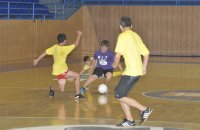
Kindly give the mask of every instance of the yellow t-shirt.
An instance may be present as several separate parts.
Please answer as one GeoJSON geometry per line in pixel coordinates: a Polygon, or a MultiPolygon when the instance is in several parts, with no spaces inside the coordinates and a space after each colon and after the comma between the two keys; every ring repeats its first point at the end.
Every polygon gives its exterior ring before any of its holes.
{"type": "MultiPolygon", "coordinates": [[[[88,65],[86,63],[83,67],[84,72],[85,71],[91,69],[92,65],[88,65]]],[[[91,62],[90,60],[91,63],[93,59],[94,61],[94,57],[90,57],[91,62]]]]}
{"type": "Polygon", "coordinates": [[[126,30],[119,35],[117,43],[115,50],[115,52],[117,52],[124,56],[125,62],[126,67],[122,75],[135,76],[143,75],[143,66],[142,59],[141,55],[145,56],[149,55],[149,51],[148,50],[142,41],[139,35],[131,30],[126,30]]]}
{"type": "Polygon", "coordinates": [[[61,46],[57,44],[53,46],[47,49],[46,48],[46,52],[45,50],[46,54],[54,56],[53,57],[54,61],[52,74],[54,75],[58,75],[63,73],[68,70],[68,67],[66,63],[66,59],[68,55],[75,47],[75,45],[74,44],[67,46],[61,46]]]}
{"type": "Polygon", "coordinates": [[[91,66],[89,65],[84,65],[83,70],[85,71],[91,68],[91,66]]]}

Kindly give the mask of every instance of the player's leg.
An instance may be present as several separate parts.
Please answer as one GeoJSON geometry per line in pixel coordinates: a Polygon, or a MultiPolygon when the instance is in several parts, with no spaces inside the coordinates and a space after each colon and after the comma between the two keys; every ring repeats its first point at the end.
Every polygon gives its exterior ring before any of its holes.
{"type": "Polygon", "coordinates": [[[83,86],[80,90],[81,93],[84,93],[86,91],[86,87],[89,87],[90,84],[103,74],[103,72],[101,68],[95,68],[95,69],[92,75],[89,76],[88,80],[86,80],[85,84],[83,86]]]}
{"type": "Polygon", "coordinates": [[[75,99],[79,99],[86,98],[82,95],[81,95],[79,91],[80,87],[80,74],[76,72],[72,71],[69,70],[67,74],[66,73],[66,78],[71,77],[74,79],[75,85],[76,94],[75,95],[75,99]]]}
{"type": "Polygon", "coordinates": [[[133,86],[139,78],[140,77],[135,78],[130,76],[122,76],[122,77],[119,82],[116,88],[115,89],[115,96],[117,100],[119,100],[123,110],[126,117],[126,119],[121,122],[121,123],[117,125],[120,126],[134,126],[135,124],[135,123],[132,116],[130,108],[131,105],[126,103],[126,98],[128,93],[133,86]]]}
{"type": "Polygon", "coordinates": [[[139,77],[123,76],[122,77],[118,85],[115,90],[115,95],[116,97],[120,102],[124,108],[123,109],[126,116],[126,118],[127,118],[131,119],[130,110],[126,108],[128,107],[126,106],[127,104],[130,108],[130,106],[134,107],[139,110],[141,111],[141,123],[144,123],[150,115],[152,111],[152,109],[151,108],[147,108],[147,107],[139,103],[139,102],[132,98],[127,97],[128,92],[129,92],[136,82],[138,81],[139,77]],[[124,105],[125,103],[126,105],[124,105]]]}
{"type": "Polygon", "coordinates": [[[119,99],[118,100],[123,103],[133,107],[141,111],[143,111],[147,109],[147,107],[141,104],[137,101],[135,99],[127,97],[123,97],[119,99]]]}
{"type": "Polygon", "coordinates": [[[118,100],[123,103],[136,108],[141,111],[145,110],[146,108],[146,107],[142,105],[134,99],[132,98],[127,97],[128,92],[129,92],[138,80],[139,78],[139,76],[135,77],[129,76],[122,76],[122,79],[121,77],[120,81],[115,89],[115,95],[118,100]]]}
{"type": "Polygon", "coordinates": [[[127,120],[133,121],[133,118],[131,113],[130,106],[124,103],[120,102],[120,104],[125,114],[127,120]]]}
{"type": "Polygon", "coordinates": [[[66,78],[71,77],[74,79],[75,86],[76,94],[79,94],[80,84],[80,77],[79,73],[72,71],[69,70],[67,74],[66,73],[66,78]]]}
{"type": "Polygon", "coordinates": [[[58,86],[60,91],[63,92],[64,92],[66,81],[66,79],[58,79],[58,86]]]}
{"type": "MultiPolygon", "coordinates": [[[[124,98],[117,99],[120,101],[121,105],[122,103],[135,108],[139,110],[140,110],[141,114],[140,112],[141,116],[141,122],[140,122],[142,126],[145,122],[146,122],[151,113],[152,113],[153,109],[150,108],[139,103],[139,102],[132,98],[126,97],[122,97],[124,98]]],[[[129,119],[127,118],[131,119],[130,116],[129,111],[124,111],[125,114],[127,119],[129,119]]]]}
{"type": "Polygon", "coordinates": [[[49,92],[49,97],[52,98],[54,97],[55,93],[54,88],[51,86],[50,85],[49,92]]]}
{"type": "Polygon", "coordinates": [[[83,86],[83,88],[84,88],[88,87],[91,83],[97,79],[99,77],[96,75],[90,75],[88,79],[83,86]]]}
{"type": "MultiPolygon", "coordinates": [[[[64,92],[66,81],[66,77],[65,77],[67,72],[65,72],[56,76],[58,83],[58,87],[60,91],[60,92],[64,92]]],[[[49,95],[51,99],[54,95],[55,93],[55,92],[53,87],[51,85],[49,89],[49,95]]]]}
{"type": "Polygon", "coordinates": [[[113,74],[113,70],[111,68],[110,70],[106,70],[104,71],[105,79],[105,84],[106,84],[112,79],[113,75],[112,72],[113,74]]]}
{"type": "Polygon", "coordinates": [[[123,122],[121,122],[115,126],[125,126],[123,127],[130,126],[135,126],[136,124],[134,120],[133,119],[131,112],[130,106],[124,103],[120,102],[122,108],[125,114],[126,119],[125,117],[122,121],[123,122]]]}
{"type": "Polygon", "coordinates": [[[64,92],[66,81],[66,77],[67,71],[63,73],[56,76],[56,77],[58,81],[58,86],[60,91],[63,92],[64,92]]]}

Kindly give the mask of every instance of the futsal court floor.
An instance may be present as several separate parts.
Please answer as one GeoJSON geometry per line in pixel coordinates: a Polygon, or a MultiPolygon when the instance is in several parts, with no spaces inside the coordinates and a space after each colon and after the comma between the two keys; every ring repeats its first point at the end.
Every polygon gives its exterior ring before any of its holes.
{"type": "MultiPolygon", "coordinates": [[[[73,82],[67,82],[64,93],[59,92],[57,88],[57,81],[51,79],[56,78],[51,75],[51,67],[35,67],[35,68],[23,70],[4,72],[0,72],[0,130],[12,129],[21,130],[18,128],[25,128],[22,130],[47,130],[63,130],[68,127],[81,126],[90,126],[103,127],[101,126],[111,127],[120,122],[124,116],[121,108],[118,102],[115,100],[113,91],[121,76],[114,77],[109,84],[109,94],[100,94],[97,90],[98,85],[104,82],[104,79],[99,79],[90,85],[91,87],[89,91],[85,93],[86,99],[79,102],[74,101],[75,90],[73,82]],[[56,89],[54,98],[50,99],[48,95],[48,90],[50,85],[56,89]]],[[[182,129],[191,130],[200,130],[200,70],[199,59],[182,60],[167,60],[169,59],[162,60],[152,59],[148,66],[147,75],[140,79],[133,90],[129,93],[129,97],[133,97],[143,104],[152,107],[154,110],[148,121],[143,126],[151,128],[156,127],[154,130],[164,130],[164,128],[182,129]]],[[[132,112],[136,121],[138,129],[140,128],[139,121],[140,118],[139,113],[136,109],[132,109],[132,112]]],[[[69,64],[69,69],[76,71],[81,71],[80,64],[69,64]]],[[[80,85],[83,85],[83,80],[80,85]]]]}

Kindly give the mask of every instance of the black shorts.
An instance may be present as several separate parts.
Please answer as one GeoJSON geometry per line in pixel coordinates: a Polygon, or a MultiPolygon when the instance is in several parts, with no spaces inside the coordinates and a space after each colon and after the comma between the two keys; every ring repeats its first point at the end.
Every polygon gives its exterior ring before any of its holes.
{"type": "Polygon", "coordinates": [[[115,89],[115,98],[119,98],[126,97],[128,93],[133,87],[140,77],[141,76],[129,76],[123,75],[125,76],[122,76],[118,84],[115,89]]]}
{"type": "Polygon", "coordinates": [[[93,71],[92,75],[97,75],[95,76],[101,77],[104,73],[104,77],[107,77],[105,76],[107,72],[109,72],[113,73],[113,69],[111,69],[103,70],[102,68],[98,67],[96,69],[95,67],[94,73],[93,71]]]}

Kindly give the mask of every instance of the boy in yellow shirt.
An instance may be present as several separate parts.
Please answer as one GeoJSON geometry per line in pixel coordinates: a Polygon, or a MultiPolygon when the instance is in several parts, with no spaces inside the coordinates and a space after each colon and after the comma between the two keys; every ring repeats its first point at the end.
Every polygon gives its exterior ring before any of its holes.
{"type": "MultiPolygon", "coordinates": [[[[85,98],[79,93],[80,85],[80,75],[76,72],[69,70],[67,65],[66,63],[66,59],[68,55],[73,49],[79,45],[80,39],[82,35],[82,33],[81,31],[77,31],[77,37],[75,43],[71,45],[66,45],[67,43],[67,38],[65,34],[58,34],[57,38],[58,44],[56,44],[49,48],[38,57],[38,58],[33,61],[33,65],[37,65],[39,61],[47,55],[52,55],[54,60],[53,67],[52,75],[56,76],[58,81],[59,90],[62,92],[64,92],[64,89],[66,84],[66,80],[68,77],[72,77],[74,79],[75,83],[75,88],[76,90],[75,99],[85,98]]],[[[50,89],[50,91],[53,91],[51,88],[50,89]]]]}
{"type": "Polygon", "coordinates": [[[132,28],[132,23],[130,18],[125,16],[124,15],[121,19],[120,24],[120,28],[122,32],[118,37],[117,46],[116,44],[115,53],[115,57],[113,65],[112,64],[113,68],[116,68],[119,63],[121,55],[122,56],[123,56],[125,61],[125,65],[126,67],[118,84],[115,89],[115,98],[119,101],[124,112],[126,117],[121,123],[116,126],[120,126],[126,127],[131,126],[135,126],[135,122],[132,117],[130,107],[133,107],[137,109],[141,112],[141,124],[143,124],[148,118],[152,112],[153,109],[150,108],[141,104],[137,101],[134,99],[127,96],[129,91],[130,91],[141,76],[146,74],[146,70],[149,57],[149,52],[148,50],[142,41],[139,35],[131,30],[132,28]],[[143,56],[143,62],[141,57],[141,56],[143,56]]]}
{"type": "Polygon", "coordinates": [[[84,72],[85,73],[86,70],[88,75],[92,74],[94,67],[94,58],[92,57],[86,56],[85,55],[83,59],[84,65],[80,73],[81,76],[84,72]]]}

